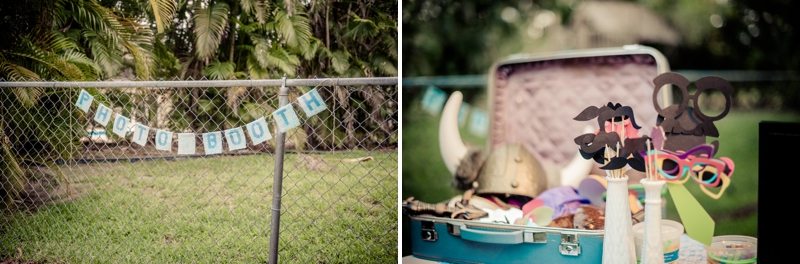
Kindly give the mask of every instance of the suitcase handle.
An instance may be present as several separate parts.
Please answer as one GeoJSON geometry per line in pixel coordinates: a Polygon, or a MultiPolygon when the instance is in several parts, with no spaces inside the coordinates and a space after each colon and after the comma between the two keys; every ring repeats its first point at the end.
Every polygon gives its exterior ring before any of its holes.
{"type": "Polygon", "coordinates": [[[523,243],[523,233],[521,230],[508,232],[500,231],[490,231],[486,230],[470,229],[465,225],[460,225],[460,234],[462,239],[478,242],[494,244],[519,244],[523,243]]]}

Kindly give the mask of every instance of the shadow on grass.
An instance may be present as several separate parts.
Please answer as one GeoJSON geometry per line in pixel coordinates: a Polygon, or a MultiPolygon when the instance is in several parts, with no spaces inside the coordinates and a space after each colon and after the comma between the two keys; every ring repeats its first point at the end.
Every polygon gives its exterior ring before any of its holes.
{"type": "MultiPolygon", "coordinates": [[[[85,186],[78,199],[33,207],[0,218],[0,259],[65,263],[107,263],[111,262],[162,263],[188,262],[195,263],[237,262],[242,263],[263,263],[269,260],[269,248],[274,162],[272,154],[233,157],[219,156],[206,158],[131,163],[127,162],[65,165],[61,169],[74,185],[85,186]]],[[[286,154],[282,195],[279,260],[291,263],[363,263],[368,262],[397,263],[397,152],[353,151],[342,153],[311,154],[329,163],[324,169],[310,168],[298,155],[286,154]],[[341,160],[369,156],[374,160],[362,162],[346,162],[341,160]]]]}

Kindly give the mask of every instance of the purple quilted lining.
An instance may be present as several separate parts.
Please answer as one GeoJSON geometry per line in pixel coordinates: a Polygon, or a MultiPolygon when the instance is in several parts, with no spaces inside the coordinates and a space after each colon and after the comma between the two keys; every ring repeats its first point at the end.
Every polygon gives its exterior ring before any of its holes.
{"type": "Polygon", "coordinates": [[[505,143],[521,142],[541,163],[564,165],[577,153],[578,146],[572,140],[582,133],[584,127],[588,125],[595,129],[599,129],[596,121],[574,121],[573,118],[589,105],[600,106],[610,102],[631,106],[634,111],[637,123],[643,127],[638,135],[648,135],[655,124],[657,113],[652,104],[653,80],[658,74],[654,58],[649,55],[621,55],[586,58],[566,59],[503,65],[498,68],[495,76],[492,99],[493,106],[490,130],[490,143],[493,148],[505,143]]]}

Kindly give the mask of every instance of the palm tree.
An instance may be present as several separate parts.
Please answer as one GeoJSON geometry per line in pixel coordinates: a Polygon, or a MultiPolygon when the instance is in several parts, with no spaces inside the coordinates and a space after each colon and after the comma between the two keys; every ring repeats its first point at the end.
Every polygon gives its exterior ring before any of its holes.
{"type": "MultiPolygon", "coordinates": [[[[270,3],[266,1],[244,0],[240,1],[195,1],[192,7],[187,9],[191,11],[191,25],[193,36],[193,52],[184,65],[184,72],[193,78],[232,79],[242,78],[248,75],[252,78],[278,78],[282,75],[295,76],[300,62],[301,51],[308,53],[310,32],[308,21],[301,9],[291,5],[293,13],[289,14],[285,3],[270,3]],[[222,61],[226,56],[228,61],[222,61]]],[[[226,105],[223,115],[234,118],[225,120],[224,127],[226,128],[237,122],[236,118],[241,101],[248,96],[248,89],[241,87],[231,87],[224,93],[226,105]]],[[[193,99],[189,111],[189,118],[197,119],[197,102],[200,95],[193,91],[193,99]]]]}
{"type": "MultiPolygon", "coordinates": [[[[8,80],[93,80],[104,77],[115,76],[123,64],[123,56],[131,55],[137,77],[149,78],[153,68],[152,51],[153,35],[148,26],[140,24],[132,19],[118,16],[110,9],[90,0],[59,0],[40,3],[31,1],[26,5],[0,5],[4,17],[17,16],[21,22],[8,31],[1,33],[6,41],[0,45],[0,76],[8,80]]],[[[80,128],[66,121],[83,113],[70,106],[77,93],[76,89],[53,89],[17,87],[0,90],[0,124],[0,139],[2,143],[0,158],[4,164],[0,178],[4,190],[0,195],[4,209],[12,209],[25,183],[24,171],[20,165],[22,160],[51,166],[55,159],[70,156],[75,150],[74,138],[80,128]],[[46,98],[48,105],[39,104],[46,98]],[[6,114],[14,109],[14,115],[6,114]]],[[[102,96],[97,96],[98,100],[104,100],[102,96]]],[[[97,95],[96,90],[89,90],[97,95]]]]}

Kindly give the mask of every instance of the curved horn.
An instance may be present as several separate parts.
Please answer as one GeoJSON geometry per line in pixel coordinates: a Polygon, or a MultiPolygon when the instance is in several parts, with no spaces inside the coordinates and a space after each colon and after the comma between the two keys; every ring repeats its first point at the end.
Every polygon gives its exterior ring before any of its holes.
{"type": "MultiPolygon", "coordinates": [[[[561,170],[560,174],[561,186],[571,186],[577,189],[582,181],[588,176],[592,168],[593,164],[593,160],[589,159],[589,160],[583,158],[577,150],[575,155],[569,163],[561,170]]],[[[583,133],[592,133],[593,131],[592,126],[585,126],[583,133]]]]}
{"type": "Polygon", "coordinates": [[[463,96],[460,92],[456,91],[450,97],[447,101],[443,109],[439,127],[439,145],[441,154],[447,168],[454,175],[460,163],[467,153],[467,148],[460,135],[458,124],[458,114],[462,102],[463,96]]]}

